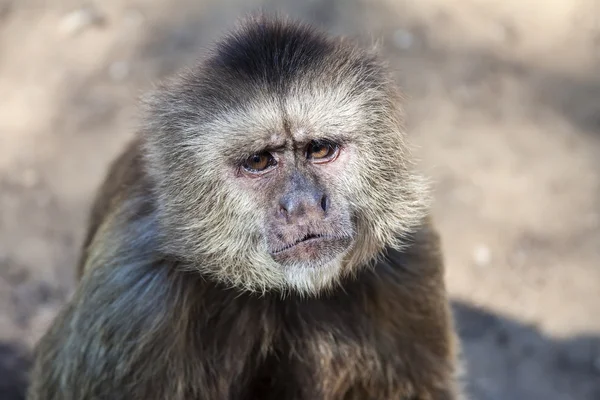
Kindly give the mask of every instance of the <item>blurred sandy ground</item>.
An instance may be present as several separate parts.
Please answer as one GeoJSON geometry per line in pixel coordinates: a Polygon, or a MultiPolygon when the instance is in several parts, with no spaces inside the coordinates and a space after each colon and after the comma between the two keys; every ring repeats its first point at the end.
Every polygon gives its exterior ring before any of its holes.
{"type": "Polygon", "coordinates": [[[476,400],[600,400],[600,73],[600,0],[385,0],[271,1],[151,0],[79,2],[74,0],[0,0],[0,399],[20,398],[9,389],[19,383],[21,364],[27,362],[27,353],[73,288],[72,270],[91,198],[109,163],[136,129],[136,97],[158,79],[194,61],[206,46],[245,12],[262,6],[314,22],[333,32],[357,36],[366,42],[379,41],[407,95],[408,126],[422,169],[433,177],[436,190],[435,212],[442,231],[448,265],[447,280],[464,344],[470,392],[476,400]]]}

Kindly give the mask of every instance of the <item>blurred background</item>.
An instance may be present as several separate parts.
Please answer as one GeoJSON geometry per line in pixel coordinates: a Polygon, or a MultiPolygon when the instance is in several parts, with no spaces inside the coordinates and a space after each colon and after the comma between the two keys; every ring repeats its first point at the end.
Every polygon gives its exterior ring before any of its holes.
{"type": "Polygon", "coordinates": [[[206,47],[246,12],[261,7],[310,21],[334,33],[357,37],[364,43],[378,42],[406,95],[407,126],[422,170],[433,178],[435,190],[435,215],[441,229],[447,263],[447,281],[467,361],[468,388],[474,400],[600,400],[600,0],[324,0],[320,1],[198,0],[105,0],[85,3],[74,0],[0,0],[0,400],[19,400],[31,349],[74,288],[73,270],[91,200],[109,164],[137,128],[137,97],[158,80],[194,62],[206,47]]]}

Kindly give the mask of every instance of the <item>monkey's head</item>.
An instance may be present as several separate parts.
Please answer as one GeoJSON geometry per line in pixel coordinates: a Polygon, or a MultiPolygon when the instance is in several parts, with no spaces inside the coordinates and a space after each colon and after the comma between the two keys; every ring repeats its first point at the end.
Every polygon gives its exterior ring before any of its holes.
{"type": "Polygon", "coordinates": [[[295,290],[302,293],[317,293],[362,268],[386,247],[402,245],[402,238],[418,225],[426,210],[426,195],[421,180],[410,172],[410,159],[404,141],[398,94],[385,69],[372,54],[340,38],[331,38],[304,25],[261,17],[247,20],[239,29],[223,39],[197,67],[164,84],[147,100],[144,132],[147,169],[154,182],[164,251],[181,258],[189,265],[227,284],[249,290],[295,290]]]}

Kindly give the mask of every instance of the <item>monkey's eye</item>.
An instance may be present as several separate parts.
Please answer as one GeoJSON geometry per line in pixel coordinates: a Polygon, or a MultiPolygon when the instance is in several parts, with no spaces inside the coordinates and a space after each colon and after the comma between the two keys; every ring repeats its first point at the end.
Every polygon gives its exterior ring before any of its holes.
{"type": "Polygon", "coordinates": [[[308,145],[307,152],[307,158],[311,160],[316,163],[325,163],[334,160],[337,156],[339,152],[339,146],[333,143],[321,141],[313,141],[308,145]]]}
{"type": "Polygon", "coordinates": [[[261,153],[255,154],[246,159],[242,166],[245,170],[252,173],[256,173],[263,172],[272,166],[276,165],[276,161],[272,155],[268,152],[263,152],[261,153]]]}

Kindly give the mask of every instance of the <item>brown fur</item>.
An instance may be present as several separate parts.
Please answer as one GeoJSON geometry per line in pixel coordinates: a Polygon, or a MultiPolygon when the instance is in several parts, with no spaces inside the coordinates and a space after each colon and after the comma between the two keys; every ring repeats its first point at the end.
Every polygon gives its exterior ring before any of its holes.
{"type": "MultiPolygon", "coordinates": [[[[355,209],[357,240],[335,277],[322,286],[306,287],[284,282],[272,264],[260,265],[260,253],[248,247],[237,249],[256,252],[246,258],[232,257],[231,264],[218,264],[234,254],[204,254],[205,247],[191,234],[198,225],[210,230],[217,221],[232,237],[219,237],[235,253],[237,234],[253,232],[255,219],[237,228],[242,210],[261,220],[238,190],[233,202],[207,169],[195,172],[187,149],[203,145],[189,138],[193,123],[180,113],[192,113],[192,104],[183,104],[173,90],[195,90],[189,74],[183,84],[175,83],[151,102],[151,115],[143,136],[133,142],[111,168],[93,208],[78,273],[81,278],[77,292],[39,344],[29,400],[141,399],[275,399],[356,400],[360,399],[449,400],[460,399],[456,377],[456,342],[443,281],[444,271],[439,239],[424,207],[425,193],[408,170],[396,115],[379,115],[379,129],[394,129],[373,134],[388,143],[378,144],[365,136],[365,150],[381,151],[379,145],[398,151],[394,157],[373,158],[374,178],[360,170],[343,183],[374,193],[347,193],[339,186],[332,196],[352,196],[363,205],[355,209]],[[220,196],[221,205],[212,211],[202,196],[191,208],[191,188],[220,196]],[[382,212],[383,205],[389,208],[387,223],[382,212]],[[188,133],[179,137],[168,129],[188,133]],[[199,203],[204,215],[195,214],[199,203]],[[403,184],[402,190],[386,184],[403,184]],[[368,260],[379,260],[369,268],[368,260]],[[174,220],[174,212],[183,213],[174,220]],[[176,128],[167,125],[174,120],[176,128]]],[[[363,60],[366,56],[346,44],[342,47],[326,47],[337,55],[344,50],[350,60],[363,60]]],[[[211,153],[217,173],[227,168],[217,153],[211,153]]],[[[264,122],[271,111],[267,106],[251,112],[264,122]]],[[[389,89],[376,83],[370,102],[389,89]]],[[[299,110],[298,96],[289,109],[310,116],[311,110],[299,110]]],[[[349,99],[359,103],[368,96],[362,92],[349,99]]],[[[224,132],[224,121],[212,121],[214,128],[224,132]]],[[[223,145],[216,140],[204,154],[223,145]]],[[[347,80],[335,90],[347,92],[347,80]]],[[[252,242],[242,242],[243,246],[257,246],[252,242]]],[[[348,124],[364,123],[357,118],[348,124]]],[[[252,91],[239,89],[245,96],[252,91]]]]}

